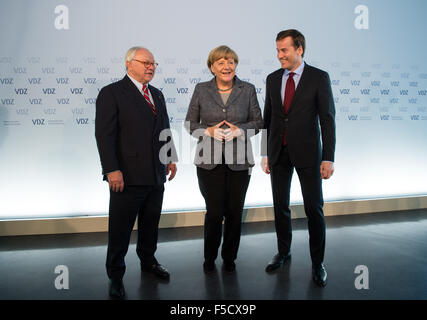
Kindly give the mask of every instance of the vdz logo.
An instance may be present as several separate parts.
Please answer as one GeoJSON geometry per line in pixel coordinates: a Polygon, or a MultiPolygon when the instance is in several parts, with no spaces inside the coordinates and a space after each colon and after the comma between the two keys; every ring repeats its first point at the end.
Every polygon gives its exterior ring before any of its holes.
{"type": "Polygon", "coordinates": [[[36,84],[38,85],[41,84],[41,78],[28,78],[28,80],[29,84],[33,85],[37,85],[36,84]]]}
{"type": "Polygon", "coordinates": [[[32,119],[33,126],[34,125],[45,125],[45,119],[32,119]]]}
{"type": "Polygon", "coordinates": [[[95,84],[96,82],[96,78],[84,78],[84,83],[87,84],[95,84]]]}
{"type": "Polygon", "coordinates": [[[419,90],[418,93],[418,95],[426,96],[427,94],[427,90],[419,90]]]}
{"type": "Polygon", "coordinates": [[[99,67],[97,68],[98,74],[108,74],[110,70],[110,68],[103,67],[99,67]]]}
{"type": "Polygon", "coordinates": [[[371,81],[371,86],[375,87],[379,87],[381,83],[381,81],[371,81]]]}
{"type": "Polygon", "coordinates": [[[376,104],[380,102],[380,99],[378,98],[371,98],[370,101],[371,103],[375,103],[376,104]]]}
{"type": "Polygon", "coordinates": [[[359,86],[360,84],[360,80],[351,80],[351,85],[354,86],[359,86]]]}
{"type": "Polygon", "coordinates": [[[45,108],[43,111],[45,115],[51,115],[56,114],[56,109],[54,108],[45,108]]]}
{"type": "Polygon", "coordinates": [[[340,85],[340,80],[332,80],[331,83],[332,85],[336,86],[340,85]]]}
{"type": "Polygon", "coordinates": [[[261,69],[251,69],[251,74],[254,75],[261,75],[262,71],[261,69]]]}
{"type": "Polygon", "coordinates": [[[83,94],[83,88],[70,88],[71,94],[83,94]]]}
{"type": "Polygon", "coordinates": [[[256,94],[262,94],[262,88],[255,88],[256,92],[256,94]]]}
{"type": "Polygon", "coordinates": [[[60,104],[64,104],[63,105],[65,104],[67,105],[69,104],[69,100],[71,99],[67,98],[59,98],[61,99],[56,99],[58,104],[62,105],[60,104]]]}
{"type": "Polygon", "coordinates": [[[400,95],[408,95],[408,90],[400,90],[400,95]]]}
{"type": "Polygon", "coordinates": [[[178,94],[188,94],[188,88],[178,88],[176,89],[178,94]]]}
{"type": "Polygon", "coordinates": [[[383,74],[382,72],[382,77],[386,78],[390,78],[391,74],[390,72],[384,72],[383,74]]]}
{"type": "Polygon", "coordinates": [[[188,68],[178,68],[177,71],[178,74],[188,74],[188,68]]]}
{"type": "Polygon", "coordinates": [[[360,100],[360,98],[351,98],[350,101],[351,103],[355,103],[358,104],[360,100]]]}
{"type": "Polygon", "coordinates": [[[70,67],[69,70],[71,74],[81,74],[82,72],[82,68],[80,67],[70,67]]]}
{"type": "Polygon", "coordinates": [[[23,115],[25,116],[29,114],[29,109],[27,108],[19,108],[21,109],[17,109],[16,112],[17,115],[23,115]]]}
{"type": "Polygon", "coordinates": [[[419,115],[411,115],[411,120],[419,120],[419,115]]]}
{"type": "Polygon", "coordinates": [[[46,89],[42,89],[43,93],[46,94],[52,95],[55,94],[55,88],[44,88],[46,89]]]}
{"type": "Polygon", "coordinates": [[[55,68],[53,67],[44,67],[43,69],[42,67],[42,72],[45,74],[54,74],[55,72],[55,68]]]}
{"type": "Polygon", "coordinates": [[[410,98],[412,99],[408,99],[408,102],[411,104],[417,104],[417,99],[415,98],[410,98]]]}
{"type": "Polygon", "coordinates": [[[29,99],[30,104],[33,105],[41,105],[42,103],[42,99],[40,98],[32,98],[34,99],[29,99]]]}
{"type": "Polygon", "coordinates": [[[409,86],[414,87],[418,87],[418,82],[409,82],[409,86]]]}
{"type": "Polygon", "coordinates": [[[389,121],[390,115],[380,115],[380,119],[383,120],[387,121],[388,119],[389,121]]]}
{"type": "Polygon", "coordinates": [[[96,98],[86,98],[84,99],[85,103],[86,104],[95,104],[96,102],[96,98]]]}
{"type": "Polygon", "coordinates": [[[399,100],[398,98],[392,98],[391,100],[390,98],[390,103],[393,104],[397,104],[399,100]]]}
{"type": "Polygon", "coordinates": [[[351,72],[347,71],[342,71],[341,74],[342,75],[340,76],[347,77],[351,76],[351,72]]]}
{"type": "Polygon", "coordinates": [[[71,111],[73,115],[83,115],[84,113],[84,108],[72,108],[71,111]]]}
{"type": "Polygon", "coordinates": [[[357,120],[358,116],[356,115],[349,115],[348,118],[349,120],[353,121],[357,120]]]}
{"type": "Polygon", "coordinates": [[[14,99],[1,99],[1,104],[4,105],[14,105],[14,99]]]}
{"type": "Polygon", "coordinates": [[[12,78],[0,78],[0,84],[4,85],[9,84],[7,85],[12,85],[14,81],[14,79],[12,78]]]}
{"type": "Polygon", "coordinates": [[[365,95],[370,95],[370,89],[364,89],[359,91],[362,93],[360,94],[365,95]]]}
{"type": "Polygon", "coordinates": [[[408,79],[410,74],[408,73],[401,73],[401,78],[408,79]]]}
{"type": "Polygon", "coordinates": [[[339,103],[339,97],[334,97],[334,101],[335,103],[339,103]]]}
{"type": "MultiPolygon", "coordinates": [[[[117,82],[118,81],[122,79],[122,78],[117,77],[115,78],[110,78],[111,83],[117,82]]],[[[98,90],[99,92],[99,89],[98,90]]]]}
{"type": "Polygon", "coordinates": [[[164,78],[164,83],[167,84],[175,84],[176,78],[164,78]]]}
{"type": "Polygon", "coordinates": [[[15,93],[18,95],[27,95],[28,89],[29,88],[15,88],[15,93]]]}
{"type": "Polygon", "coordinates": [[[367,78],[371,76],[371,72],[363,72],[361,73],[362,77],[367,78]]]}
{"type": "Polygon", "coordinates": [[[77,124],[81,125],[85,125],[89,124],[88,118],[79,118],[77,119],[76,120],[77,124]]]}
{"type": "Polygon", "coordinates": [[[340,89],[340,92],[343,96],[345,94],[346,95],[350,94],[350,89],[340,89]]]}
{"type": "Polygon", "coordinates": [[[390,82],[391,86],[398,87],[399,85],[399,81],[392,81],[390,82]]]}
{"type": "Polygon", "coordinates": [[[28,63],[35,64],[40,63],[40,57],[31,57],[27,58],[28,63]]]}
{"type": "Polygon", "coordinates": [[[13,69],[15,74],[25,74],[27,73],[27,69],[24,67],[14,67],[13,69]]]}
{"type": "Polygon", "coordinates": [[[166,101],[166,103],[171,104],[177,103],[176,102],[176,98],[167,98],[166,101]]]}
{"type": "Polygon", "coordinates": [[[202,78],[190,78],[189,80],[191,84],[196,84],[200,83],[201,79],[202,78]]]}
{"type": "Polygon", "coordinates": [[[56,78],[57,85],[58,84],[68,84],[69,82],[69,78],[56,78]]]}
{"type": "Polygon", "coordinates": [[[391,90],[387,89],[383,89],[381,90],[380,91],[381,95],[389,95],[389,91],[391,90]]]}

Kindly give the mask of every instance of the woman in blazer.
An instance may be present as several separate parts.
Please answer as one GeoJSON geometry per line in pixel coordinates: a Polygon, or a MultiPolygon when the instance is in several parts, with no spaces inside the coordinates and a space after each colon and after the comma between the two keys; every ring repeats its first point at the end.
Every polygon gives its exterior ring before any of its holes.
{"type": "Polygon", "coordinates": [[[208,58],[207,65],[214,76],[212,80],[200,83],[196,85],[187,113],[185,125],[190,134],[199,139],[195,160],[200,191],[205,200],[206,210],[204,229],[204,262],[203,267],[206,274],[214,271],[222,234],[222,223],[224,219],[224,235],[221,253],[224,271],[235,272],[235,260],[237,256],[240,240],[242,214],[246,193],[250,179],[250,168],[254,166],[250,137],[256,134],[263,127],[263,123],[254,85],[239,79],[235,74],[238,58],[237,54],[227,46],[219,46],[211,51],[208,58]]]}

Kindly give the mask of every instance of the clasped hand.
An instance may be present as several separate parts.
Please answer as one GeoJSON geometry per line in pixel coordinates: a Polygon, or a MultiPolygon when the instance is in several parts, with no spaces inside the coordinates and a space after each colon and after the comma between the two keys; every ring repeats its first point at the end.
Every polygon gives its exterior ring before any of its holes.
{"type": "Polygon", "coordinates": [[[223,121],[214,126],[206,128],[205,134],[219,141],[228,141],[226,142],[233,140],[233,139],[242,135],[242,131],[236,126],[230,123],[225,120],[223,120],[223,121]],[[228,128],[224,129],[221,128],[224,124],[228,126],[228,128]]]}

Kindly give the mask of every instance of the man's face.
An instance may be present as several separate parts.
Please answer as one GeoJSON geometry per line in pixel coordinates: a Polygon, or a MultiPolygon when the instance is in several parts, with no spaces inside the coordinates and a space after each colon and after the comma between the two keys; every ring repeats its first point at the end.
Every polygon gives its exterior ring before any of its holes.
{"type": "Polygon", "coordinates": [[[130,62],[126,62],[126,67],[127,65],[129,75],[131,76],[139,82],[143,84],[147,84],[149,82],[153,79],[155,73],[154,58],[152,54],[148,50],[144,49],[139,49],[136,53],[134,58],[130,62]],[[149,67],[145,66],[149,64],[149,67]]]}
{"type": "Polygon", "coordinates": [[[294,71],[302,62],[302,58],[303,50],[301,46],[299,48],[295,49],[292,37],[288,36],[281,40],[277,41],[276,40],[277,55],[278,59],[281,64],[282,68],[286,69],[290,71],[294,71]]]}

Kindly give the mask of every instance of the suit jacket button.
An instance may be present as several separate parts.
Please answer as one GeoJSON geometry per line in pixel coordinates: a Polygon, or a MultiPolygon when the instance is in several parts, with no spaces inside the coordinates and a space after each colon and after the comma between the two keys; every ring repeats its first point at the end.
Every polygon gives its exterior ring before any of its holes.
{"type": "Polygon", "coordinates": [[[221,110],[224,112],[226,112],[226,109],[221,110]]]}

